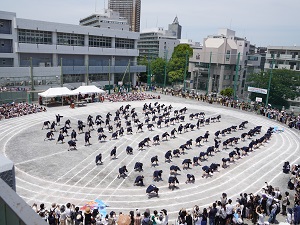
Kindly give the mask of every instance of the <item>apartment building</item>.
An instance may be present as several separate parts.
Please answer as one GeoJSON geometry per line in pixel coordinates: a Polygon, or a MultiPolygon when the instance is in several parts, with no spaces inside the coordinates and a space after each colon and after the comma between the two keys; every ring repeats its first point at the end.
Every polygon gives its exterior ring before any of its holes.
{"type": "Polygon", "coordinates": [[[240,98],[246,98],[247,95],[246,90],[246,78],[249,73],[256,71],[260,64],[261,57],[252,53],[255,51],[255,46],[250,44],[250,42],[245,38],[240,38],[235,35],[235,31],[228,29],[220,29],[217,35],[210,35],[206,38],[204,38],[202,50],[197,53],[198,57],[198,61],[193,59],[197,69],[194,68],[192,72],[199,77],[193,78],[195,87],[195,89],[204,91],[206,93],[218,93],[222,90],[228,87],[236,88],[236,96],[240,98]],[[199,82],[194,82],[197,78],[199,82]]]}
{"type": "Polygon", "coordinates": [[[272,62],[274,57],[274,59],[273,69],[283,69],[283,68],[296,71],[300,71],[300,46],[268,46],[267,49],[266,59],[265,68],[267,69],[271,68],[272,62]]]}

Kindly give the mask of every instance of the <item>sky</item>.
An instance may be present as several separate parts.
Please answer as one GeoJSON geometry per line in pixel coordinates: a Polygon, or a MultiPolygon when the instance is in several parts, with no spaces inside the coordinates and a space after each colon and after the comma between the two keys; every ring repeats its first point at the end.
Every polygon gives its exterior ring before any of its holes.
{"type": "MultiPolygon", "coordinates": [[[[300,19],[299,14],[300,4],[300,0],[250,0],[248,1],[242,0],[147,0],[142,0],[141,23],[141,29],[157,27],[163,27],[167,29],[169,24],[173,22],[175,16],[178,16],[179,22],[182,27],[182,39],[190,39],[202,43],[204,38],[218,33],[218,29],[223,28],[228,28],[236,31],[236,36],[241,37],[246,37],[251,43],[257,46],[300,46],[300,19]]],[[[15,12],[19,18],[74,24],[79,24],[80,19],[96,12],[103,12],[104,6],[107,7],[107,0],[8,0],[2,2],[0,11],[6,11],[15,12]]]]}

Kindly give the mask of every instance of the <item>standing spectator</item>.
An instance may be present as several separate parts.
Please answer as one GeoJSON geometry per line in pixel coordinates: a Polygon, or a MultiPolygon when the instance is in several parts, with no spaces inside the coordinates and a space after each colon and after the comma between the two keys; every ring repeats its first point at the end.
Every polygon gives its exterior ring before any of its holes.
{"type": "Polygon", "coordinates": [[[60,218],[59,219],[60,225],[66,225],[66,221],[67,215],[65,211],[66,207],[65,209],[65,205],[62,205],[60,209],[60,218]]]}
{"type": "Polygon", "coordinates": [[[109,215],[108,221],[108,225],[115,225],[116,223],[116,213],[113,211],[111,211],[109,215]]]}
{"type": "Polygon", "coordinates": [[[134,212],[132,211],[130,211],[129,214],[131,220],[130,221],[130,225],[134,225],[134,212]]]}
{"type": "Polygon", "coordinates": [[[212,208],[210,205],[209,209],[210,209],[208,214],[209,220],[209,225],[215,225],[215,219],[217,212],[218,211],[216,207],[217,207],[216,203],[213,203],[213,204],[212,208]]]}
{"type": "Polygon", "coordinates": [[[80,225],[80,224],[82,225],[83,223],[83,216],[81,211],[79,211],[79,207],[77,207],[75,208],[74,217],[75,225],[80,225]]]}
{"type": "Polygon", "coordinates": [[[201,225],[201,221],[202,219],[200,210],[198,206],[196,205],[195,204],[193,211],[193,215],[194,225],[201,225]]]}
{"type": "Polygon", "coordinates": [[[66,210],[65,210],[67,218],[66,221],[66,225],[73,225],[74,216],[74,205],[72,205],[73,207],[71,207],[71,205],[72,204],[68,203],[66,205],[66,210]]]}
{"type": "Polygon", "coordinates": [[[190,211],[188,211],[186,217],[186,225],[192,225],[193,223],[193,219],[191,215],[190,211]]]}
{"type": "Polygon", "coordinates": [[[288,206],[290,205],[289,194],[289,192],[285,192],[285,197],[283,197],[282,202],[282,210],[281,214],[284,215],[286,215],[286,211],[287,207],[288,206]]]}
{"type": "Polygon", "coordinates": [[[295,206],[294,209],[294,224],[299,224],[300,222],[300,201],[298,201],[295,206]]]}
{"type": "Polygon", "coordinates": [[[231,205],[232,201],[233,200],[229,199],[227,204],[226,207],[226,213],[227,215],[226,224],[231,224],[233,215],[233,208],[234,208],[232,204],[231,205]]]}
{"type": "Polygon", "coordinates": [[[150,222],[151,218],[150,217],[150,213],[147,211],[145,211],[144,214],[144,218],[142,220],[142,225],[148,225],[150,222]]]}
{"type": "Polygon", "coordinates": [[[141,225],[141,223],[142,219],[139,210],[138,212],[137,210],[136,215],[134,219],[134,225],[141,225]]]}
{"type": "Polygon", "coordinates": [[[153,213],[152,217],[151,215],[152,224],[155,225],[156,225],[156,220],[154,219],[158,218],[158,214],[157,210],[154,210],[153,213]]]}
{"type": "Polygon", "coordinates": [[[220,201],[218,201],[217,204],[216,208],[217,210],[215,218],[215,223],[216,225],[220,225],[220,213],[222,205],[220,201]]]}
{"type": "Polygon", "coordinates": [[[92,216],[90,207],[86,207],[84,215],[85,220],[84,218],[84,225],[91,225],[92,216]]]}
{"type": "Polygon", "coordinates": [[[222,205],[220,212],[220,225],[225,225],[226,223],[227,214],[226,211],[226,206],[224,205],[222,205]]]}
{"type": "Polygon", "coordinates": [[[49,225],[56,225],[56,221],[53,211],[50,211],[48,217],[48,221],[49,225]]]}
{"type": "Polygon", "coordinates": [[[166,225],[168,225],[169,215],[168,217],[167,210],[165,209],[163,209],[162,212],[165,218],[165,221],[166,225]]]}
{"type": "Polygon", "coordinates": [[[40,209],[38,211],[39,216],[44,220],[47,221],[47,220],[48,214],[47,216],[48,212],[45,207],[44,204],[40,204],[40,209]]]}
{"type": "Polygon", "coordinates": [[[274,223],[276,219],[277,208],[280,206],[276,205],[280,203],[277,203],[274,199],[273,201],[271,206],[271,210],[270,215],[268,221],[270,223],[274,223]]]}
{"type": "Polygon", "coordinates": [[[264,219],[265,217],[263,208],[261,206],[257,206],[256,209],[256,213],[258,216],[258,225],[263,225],[265,224],[264,219]]]}
{"type": "Polygon", "coordinates": [[[227,194],[226,193],[222,193],[222,195],[221,200],[220,200],[222,205],[226,205],[227,203],[227,194]]]}
{"type": "Polygon", "coordinates": [[[208,213],[206,208],[204,208],[202,214],[202,218],[201,225],[207,225],[208,213]]]}

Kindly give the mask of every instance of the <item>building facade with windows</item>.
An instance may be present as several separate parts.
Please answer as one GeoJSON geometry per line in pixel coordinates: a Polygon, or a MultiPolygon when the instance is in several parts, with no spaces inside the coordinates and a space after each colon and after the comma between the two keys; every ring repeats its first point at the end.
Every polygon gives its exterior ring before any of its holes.
{"type": "Polygon", "coordinates": [[[120,13],[114,11],[110,9],[105,9],[103,14],[93,14],[80,20],[79,23],[82,26],[89,26],[101,28],[124,30],[129,31],[130,26],[129,25],[127,19],[124,17],[120,17],[120,13]]]}
{"type": "Polygon", "coordinates": [[[138,42],[138,47],[140,56],[145,57],[149,59],[162,58],[167,58],[168,61],[171,57],[175,47],[180,43],[181,31],[181,27],[179,24],[177,16],[176,16],[172,24],[169,24],[168,31],[161,27],[144,29],[140,35],[140,39],[138,42]]]}
{"type": "Polygon", "coordinates": [[[125,17],[128,21],[129,26],[130,24],[130,29],[131,31],[140,32],[140,27],[141,7],[141,0],[109,0],[108,3],[108,8],[114,11],[119,12],[121,17],[125,17]]]}
{"type": "Polygon", "coordinates": [[[116,84],[120,81],[127,82],[135,85],[137,73],[146,71],[146,67],[136,65],[138,55],[137,42],[139,38],[139,33],[133,32],[127,30],[103,28],[49,22],[17,18],[15,13],[0,11],[0,86],[31,86],[31,80],[33,77],[34,85],[34,89],[45,89],[45,86],[59,86],[63,83],[68,83],[74,87],[79,86],[83,83],[94,83],[98,86],[102,87],[109,84],[116,84]]]}
{"type": "Polygon", "coordinates": [[[146,29],[141,32],[139,42],[138,40],[138,45],[139,53],[141,57],[145,57],[151,59],[161,58],[165,58],[170,59],[174,50],[174,48],[181,42],[175,36],[171,36],[167,35],[165,30],[163,28],[159,27],[160,28],[152,28],[146,29]]]}
{"type": "Polygon", "coordinates": [[[300,71],[300,47],[298,46],[268,46],[267,49],[266,59],[265,68],[267,69],[271,68],[273,59],[274,58],[273,70],[274,69],[287,69],[296,71],[300,71]]]}
{"type": "MultiPolygon", "coordinates": [[[[273,68],[274,69],[286,69],[300,72],[300,47],[298,46],[268,46],[267,48],[266,61],[264,67],[265,65],[265,70],[273,68]]],[[[297,98],[293,100],[289,99],[290,107],[291,108],[295,109],[300,110],[300,97],[297,98]]],[[[294,79],[300,80],[300,73],[294,79]]],[[[298,90],[300,90],[300,87],[297,87],[298,90]]]]}
{"type": "MultiPolygon", "coordinates": [[[[258,71],[256,70],[260,65],[260,57],[250,57],[251,53],[255,50],[255,46],[251,45],[249,41],[245,38],[240,38],[235,36],[235,31],[228,29],[220,29],[217,35],[211,35],[204,39],[202,48],[198,56],[198,62],[194,60],[197,66],[193,70],[193,72],[201,82],[195,83],[195,89],[200,90],[209,94],[212,93],[220,93],[220,91],[228,87],[232,88],[236,87],[236,96],[242,98],[246,98],[247,94],[246,89],[246,78],[250,71],[258,71]]],[[[190,79],[198,79],[193,77],[190,79]]]]}

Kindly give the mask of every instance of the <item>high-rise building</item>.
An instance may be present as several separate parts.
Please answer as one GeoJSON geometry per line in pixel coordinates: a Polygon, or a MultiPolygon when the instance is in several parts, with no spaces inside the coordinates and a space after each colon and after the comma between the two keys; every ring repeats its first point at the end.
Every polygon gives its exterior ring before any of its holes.
{"type": "Polygon", "coordinates": [[[144,29],[145,30],[141,31],[140,38],[138,42],[138,47],[140,56],[144,56],[154,58],[165,58],[170,59],[175,48],[180,42],[179,38],[181,37],[181,25],[179,25],[177,15],[172,24],[169,24],[168,29],[169,30],[165,30],[161,27],[144,29]]]}
{"type": "Polygon", "coordinates": [[[130,25],[130,29],[131,31],[140,32],[140,22],[141,4],[141,0],[109,0],[108,3],[108,8],[113,10],[119,12],[121,17],[123,17],[127,18],[128,22],[130,25]]]}
{"type": "Polygon", "coordinates": [[[173,35],[171,36],[175,36],[178,38],[176,39],[181,39],[181,36],[182,26],[179,24],[178,17],[176,16],[172,24],[169,24],[168,29],[168,31],[173,35]]]}

